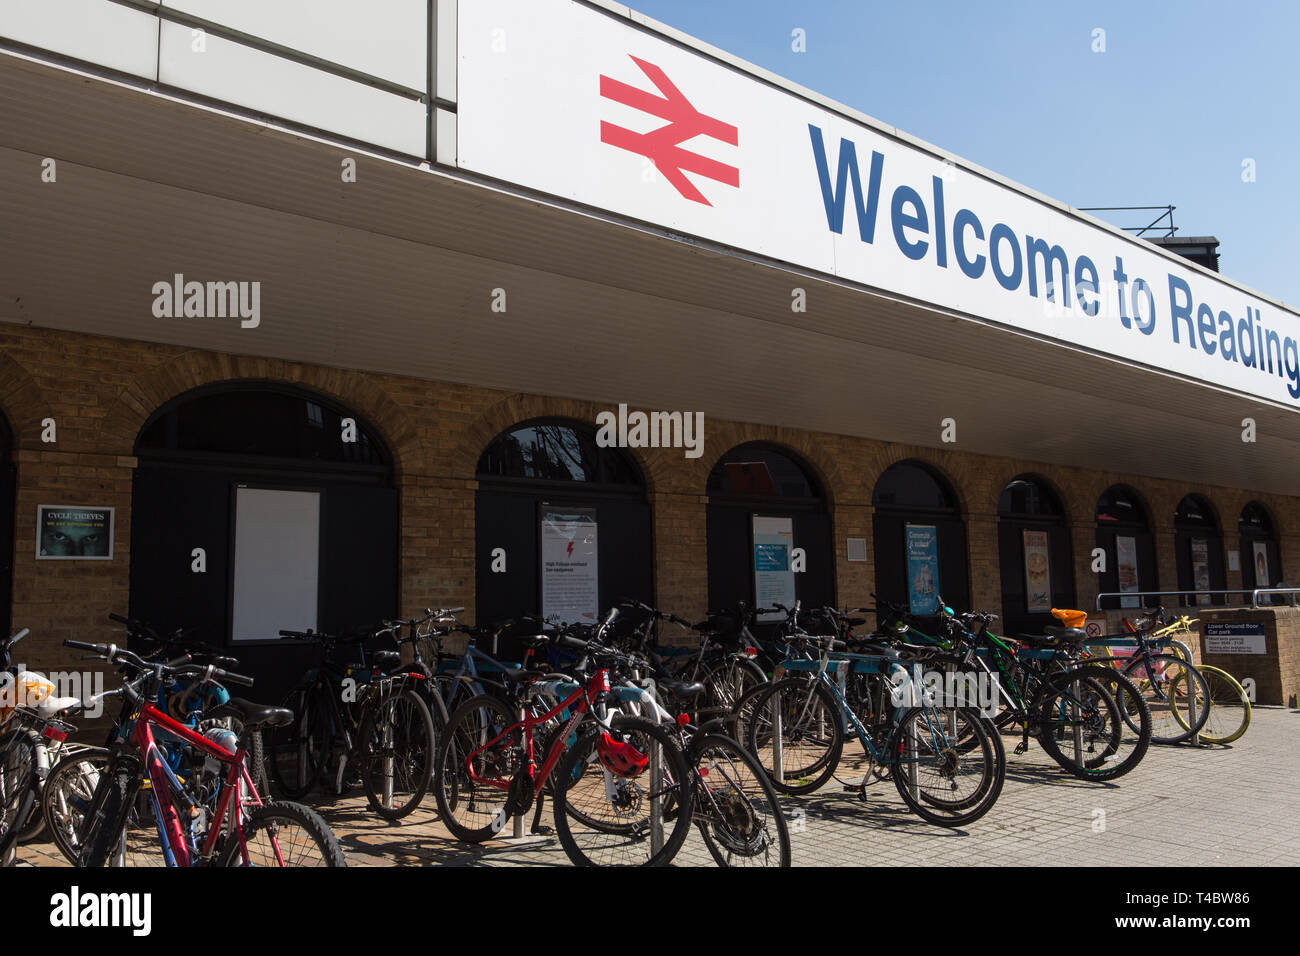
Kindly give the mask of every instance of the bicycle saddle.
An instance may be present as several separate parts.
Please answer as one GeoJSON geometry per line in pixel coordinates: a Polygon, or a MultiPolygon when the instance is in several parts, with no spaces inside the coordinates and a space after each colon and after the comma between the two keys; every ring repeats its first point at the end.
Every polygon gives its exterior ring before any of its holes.
{"type": "Polygon", "coordinates": [[[675,682],[668,682],[663,685],[670,693],[679,698],[684,699],[689,699],[697,696],[703,692],[705,688],[703,684],[698,682],[675,682]]]}
{"type": "Polygon", "coordinates": [[[1085,630],[1080,628],[1069,628],[1050,625],[1045,628],[1045,634],[1038,635],[1018,634],[1014,639],[1030,646],[1042,648],[1049,648],[1081,643],[1087,636],[1085,630]]]}
{"type": "Polygon", "coordinates": [[[276,706],[259,704],[245,699],[232,697],[224,703],[206,712],[204,716],[208,718],[231,716],[238,718],[247,730],[261,727],[279,727],[291,724],[295,716],[291,709],[276,706]]]}
{"type": "Polygon", "coordinates": [[[399,651],[385,650],[372,652],[371,659],[374,667],[379,670],[388,671],[400,666],[401,660],[401,655],[399,651]]]}

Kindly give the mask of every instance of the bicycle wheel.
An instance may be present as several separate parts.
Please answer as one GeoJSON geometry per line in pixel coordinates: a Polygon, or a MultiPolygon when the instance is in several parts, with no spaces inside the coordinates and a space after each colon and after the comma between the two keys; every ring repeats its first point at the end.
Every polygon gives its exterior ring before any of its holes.
{"type": "Polygon", "coordinates": [[[820,682],[791,678],[772,683],[754,701],[746,733],[746,743],[751,754],[756,757],[777,791],[788,794],[805,794],[817,790],[834,774],[842,755],[843,737],[839,707],[835,697],[820,682]]]}
{"type": "Polygon", "coordinates": [[[440,815],[451,833],[463,842],[480,843],[496,835],[514,813],[512,808],[516,805],[510,794],[512,783],[525,767],[521,729],[506,731],[517,720],[503,703],[488,694],[467,699],[452,712],[434,763],[434,789],[440,815]]]}
{"type": "Polygon", "coordinates": [[[105,748],[89,748],[65,756],[53,768],[47,778],[42,792],[41,812],[46,824],[46,828],[57,848],[69,862],[76,864],[88,810],[100,777],[107,769],[110,754],[105,748]]]}
{"type": "Polygon", "coordinates": [[[321,701],[316,686],[299,687],[290,693],[284,705],[296,715],[294,721],[285,727],[270,730],[263,738],[268,751],[271,776],[280,795],[293,800],[300,799],[312,791],[324,775],[330,744],[330,720],[328,706],[321,701]]]}
{"type": "MultiPolygon", "coordinates": [[[[1239,739],[1249,727],[1252,714],[1252,705],[1246,692],[1240,683],[1226,672],[1216,667],[1201,664],[1197,669],[1205,681],[1208,697],[1204,700],[1197,702],[1197,709],[1206,711],[1206,718],[1199,732],[1199,740],[1204,743],[1227,744],[1239,739]]],[[[1169,695],[1177,700],[1187,693],[1187,688],[1182,684],[1180,675],[1170,682],[1169,695]]],[[[1174,717],[1181,717],[1182,706],[1174,708],[1174,717]]]]}
{"type": "Polygon", "coordinates": [[[220,859],[220,866],[303,867],[346,867],[346,861],[339,841],[324,819],[316,812],[300,804],[286,801],[275,801],[249,808],[242,828],[248,859],[246,864],[238,839],[227,838],[220,859]]]}
{"type": "MultiPolygon", "coordinates": [[[[724,715],[733,712],[737,704],[751,688],[767,683],[767,676],[751,661],[733,656],[726,659],[703,675],[699,681],[705,686],[703,708],[711,716],[724,715]]],[[[705,719],[703,709],[700,718],[705,719]]]]}
{"type": "Polygon", "coordinates": [[[1000,764],[991,734],[978,714],[964,709],[954,708],[938,711],[928,706],[907,709],[900,718],[890,741],[891,776],[901,797],[911,810],[927,822],[954,828],[975,821],[988,812],[1000,795],[1006,764],[1000,764]],[[958,739],[967,737],[965,752],[958,750],[958,739]]]}
{"type": "MultiPolygon", "coordinates": [[[[1151,742],[1159,744],[1175,744],[1187,741],[1203,727],[1210,710],[1199,703],[1210,698],[1205,681],[1197,667],[1173,654],[1152,654],[1145,658],[1134,656],[1124,667],[1123,674],[1136,684],[1150,711],[1151,723],[1151,742]],[[1171,693],[1171,687],[1180,682],[1184,692],[1179,696],[1171,693]],[[1196,689],[1194,694],[1188,692],[1188,687],[1196,689]]],[[[1133,716],[1129,707],[1123,711],[1131,730],[1133,716]]]]}
{"type": "Polygon", "coordinates": [[[1085,665],[1045,678],[1036,712],[1037,739],[1046,753],[1068,772],[1083,779],[1110,780],[1127,774],[1142,761],[1151,740],[1151,715],[1146,702],[1137,687],[1118,670],[1102,665],[1085,665]]]}
{"type": "Polygon", "coordinates": [[[554,779],[554,821],[557,835],[568,858],[578,866],[661,866],[671,862],[683,844],[692,822],[693,792],[687,781],[687,770],[680,747],[668,732],[643,718],[619,717],[610,723],[612,736],[648,759],[644,768],[628,775],[606,769],[597,746],[603,732],[594,727],[582,735],[561,760],[554,779]],[[584,827],[578,819],[602,820],[600,828],[584,827]],[[571,804],[578,812],[568,812],[571,804]]]}
{"type": "Polygon", "coordinates": [[[0,858],[4,857],[15,844],[34,808],[37,797],[35,734],[24,730],[10,731],[0,738],[0,858]]]}
{"type": "Polygon", "coordinates": [[[696,781],[694,820],[712,857],[720,867],[790,866],[790,842],[787,824],[776,792],[761,765],[732,738],[710,733],[701,740],[692,742],[690,750],[695,756],[691,775],[696,781]]]}
{"type": "Polygon", "coordinates": [[[368,709],[357,734],[363,750],[357,755],[363,785],[370,807],[385,820],[402,819],[419,806],[431,782],[434,756],[434,725],[427,706],[415,691],[407,689],[387,697],[368,709]]]}

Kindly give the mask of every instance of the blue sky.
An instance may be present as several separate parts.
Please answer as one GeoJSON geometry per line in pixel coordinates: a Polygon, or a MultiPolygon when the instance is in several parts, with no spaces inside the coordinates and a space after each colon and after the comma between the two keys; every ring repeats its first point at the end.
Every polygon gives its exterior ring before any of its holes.
{"type": "Polygon", "coordinates": [[[632,8],[1068,204],[1081,206],[1174,205],[1179,235],[1217,235],[1222,273],[1275,298],[1300,307],[1300,76],[1296,70],[1300,2],[1062,2],[923,0],[631,0],[632,8]],[[793,52],[790,33],[797,27],[805,31],[807,52],[793,52]],[[1242,162],[1254,159],[1256,181],[1242,182],[1242,162]],[[1092,52],[1095,28],[1105,29],[1105,52],[1092,52]]]}

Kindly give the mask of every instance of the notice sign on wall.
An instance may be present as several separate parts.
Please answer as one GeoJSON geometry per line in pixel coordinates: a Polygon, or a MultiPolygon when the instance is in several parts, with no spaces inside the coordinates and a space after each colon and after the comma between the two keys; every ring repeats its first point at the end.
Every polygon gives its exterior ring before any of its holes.
{"type": "MultiPolygon", "coordinates": [[[[777,603],[793,608],[796,598],[795,578],[791,562],[793,547],[793,523],[791,518],[769,517],[755,515],[752,520],[754,549],[753,562],[756,607],[768,607],[777,603]]],[[[785,619],[785,615],[779,612],[770,612],[756,616],[759,622],[785,619]]]]}
{"type": "Polygon", "coordinates": [[[542,587],[543,615],[546,621],[559,624],[578,623],[595,624],[599,615],[597,522],[595,509],[572,508],[561,510],[543,510],[541,517],[542,587]]]}
{"type": "MultiPolygon", "coordinates": [[[[1191,559],[1194,585],[1197,590],[1208,590],[1211,584],[1210,579],[1208,540],[1203,538],[1195,538],[1190,541],[1191,549],[1191,559]]],[[[1210,594],[1197,594],[1196,599],[1198,605],[1208,605],[1210,601],[1210,594]]]]}
{"type": "Polygon", "coordinates": [[[1205,622],[1203,626],[1203,651],[1207,654],[1219,654],[1262,655],[1267,654],[1265,625],[1261,623],[1249,623],[1205,622]]]}
{"type": "Polygon", "coordinates": [[[38,505],[36,547],[36,559],[56,559],[112,560],[113,553],[114,509],[89,506],[38,505]]]}
{"type": "MultiPolygon", "coordinates": [[[[1138,571],[1136,539],[1130,536],[1119,536],[1115,537],[1118,590],[1122,592],[1139,592],[1140,588],[1138,571]]],[[[1120,599],[1120,606],[1124,608],[1136,608],[1141,605],[1138,597],[1125,597],[1120,599]]]]}
{"type": "Polygon", "coordinates": [[[939,574],[937,531],[936,526],[907,524],[905,533],[910,611],[915,614],[932,614],[938,612],[939,574]]]}
{"type": "Polygon", "coordinates": [[[1023,537],[1027,610],[1031,612],[1041,612],[1050,610],[1051,605],[1050,563],[1048,553],[1048,535],[1046,531],[1023,530],[1023,537]]]}

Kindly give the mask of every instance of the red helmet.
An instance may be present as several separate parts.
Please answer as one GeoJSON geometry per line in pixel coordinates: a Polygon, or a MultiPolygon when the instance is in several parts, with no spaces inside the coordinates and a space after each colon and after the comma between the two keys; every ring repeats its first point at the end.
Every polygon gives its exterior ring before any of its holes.
{"type": "Polygon", "coordinates": [[[597,752],[603,766],[615,775],[623,777],[635,777],[646,771],[650,758],[631,744],[614,740],[607,732],[602,732],[597,740],[597,752]]]}

